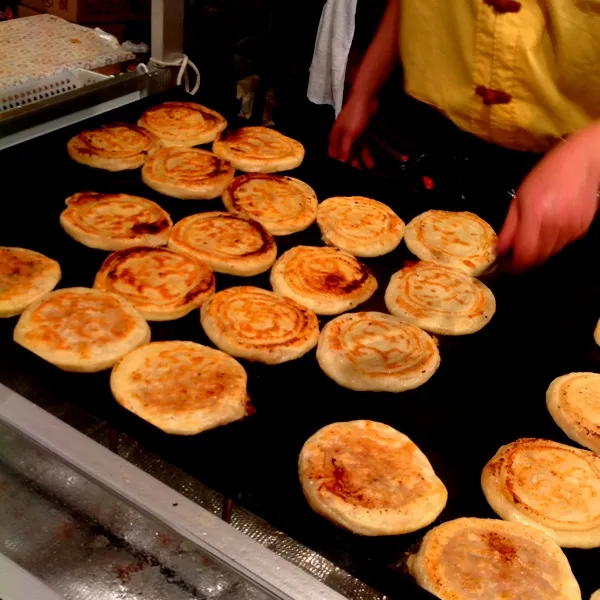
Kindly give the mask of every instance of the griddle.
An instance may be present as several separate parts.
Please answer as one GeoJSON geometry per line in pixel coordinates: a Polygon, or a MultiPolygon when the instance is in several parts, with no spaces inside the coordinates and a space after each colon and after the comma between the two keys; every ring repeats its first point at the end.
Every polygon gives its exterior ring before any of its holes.
{"type": "MultiPolygon", "coordinates": [[[[388,596],[399,599],[432,597],[417,587],[402,567],[405,554],[425,532],[386,538],[364,538],[342,531],[312,512],[303,498],[297,475],[297,458],[304,441],[320,428],[332,422],[359,419],[379,420],[407,434],[426,454],[449,491],[448,505],[435,523],[463,516],[494,517],[481,492],[480,476],[483,466],[501,445],[523,437],[540,437],[571,443],[547,414],[544,394],[552,378],[573,371],[600,370],[600,350],[594,344],[592,333],[600,314],[600,283],[597,262],[600,235],[595,226],[588,236],[540,268],[519,277],[498,272],[488,283],[496,294],[498,310],[490,324],[476,335],[440,339],[441,368],[424,387],[400,394],[353,392],[336,385],[320,371],[313,351],[301,359],[273,367],[242,361],[249,374],[249,392],[258,413],[246,420],[192,437],[168,436],[125,410],[113,400],[109,387],[109,372],[88,375],[62,372],[11,341],[16,318],[0,320],[0,381],[29,399],[45,407],[67,403],[77,405],[262,518],[388,596]]],[[[58,219],[66,197],[78,191],[123,192],[155,199],[176,221],[195,212],[223,209],[220,201],[180,201],[157,194],[142,183],[139,170],[111,173],[78,165],[67,157],[66,142],[79,130],[117,121],[135,122],[141,111],[166,97],[136,103],[0,153],[0,166],[2,174],[0,244],[32,248],[60,261],[64,274],[59,287],[89,286],[107,253],[87,248],[64,234],[58,219]]],[[[311,184],[321,200],[332,195],[365,195],[388,203],[405,221],[430,208],[474,210],[499,230],[510,198],[508,192],[513,166],[483,157],[458,157],[445,153],[412,155],[393,177],[376,177],[338,163],[311,149],[308,141],[305,163],[291,174],[311,184]]],[[[413,258],[404,245],[385,257],[366,260],[380,283],[376,295],[356,310],[385,310],[383,295],[391,274],[413,258]]],[[[565,550],[585,598],[600,586],[600,550],[565,550]]],[[[211,345],[200,326],[198,310],[178,321],[151,324],[153,341],[181,339],[211,345]]],[[[297,244],[321,245],[318,229],[315,224],[308,231],[277,239],[279,254],[297,244]]],[[[217,274],[218,289],[246,283],[269,289],[268,274],[246,279],[217,274]]],[[[287,128],[302,141],[312,132],[300,122],[287,128]]]]}

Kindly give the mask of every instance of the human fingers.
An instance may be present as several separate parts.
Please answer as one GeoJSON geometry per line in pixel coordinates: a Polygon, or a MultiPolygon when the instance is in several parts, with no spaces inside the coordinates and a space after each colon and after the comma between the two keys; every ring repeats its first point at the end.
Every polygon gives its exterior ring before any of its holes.
{"type": "Polygon", "coordinates": [[[538,256],[551,242],[553,246],[556,240],[556,233],[551,226],[548,225],[542,234],[542,219],[530,211],[524,210],[519,213],[518,223],[513,242],[512,267],[516,272],[527,270],[539,262],[538,256]]]}
{"type": "Polygon", "coordinates": [[[375,163],[368,145],[364,144],[360,151],[360,157],[361,161],[365,168],[370,170],[375,167],[375,163]]]}
{"type": "Polygon", "coordinates": [[[497,253],[501,255],[508,253],[512,247],[519,222],[517,199],[513,199],[509,208],[505,221],[498,237],[497,248],[497,253]]]}
{"type": "Polygon", "coordinates": [[[350,161],[350,165],[355,168],[359,170],[362,170],[363,166],[361,162],[357,157],[353,157],[350,161]]]}
{"type": "Polygon", "coordinates": [[[338,119],[334,124],[330,133],[329,140],[328,153],[331,158],[337,159],[339,154],[339,145],[340,139],[343,133],[343,127],[338,119]]]}

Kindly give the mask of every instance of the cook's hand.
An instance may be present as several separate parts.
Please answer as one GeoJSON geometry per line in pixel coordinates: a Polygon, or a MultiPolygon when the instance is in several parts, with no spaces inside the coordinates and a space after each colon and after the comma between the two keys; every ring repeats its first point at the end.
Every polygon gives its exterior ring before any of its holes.
{"type": "Polygon", "coordinates": [[[363,146],[358,153],[354,152],[358,141],[365,131],[373,114],[377,109],[378,104],[376,99],[368,99],[359,95],[353,96],[351,95],[337,118],[330,134],[329,147],[329,156],[346,163],[350,158],[354,157],[354,166],[360,165],[356,159],[356,153],[360,156],[363,164],[368,168],[372,168],[373,162],[369,152],[363,146]]]}
{"type": "Polygon", "coordinates": [[[521,271],[543,262],[568,244],[583,236],[591,225],[598,207],[598,189],[600,181],[600,162],[598,154],[600,127],[593,126],[577,134],[551,151],[529,174],[520,187],[511,205],[498,241],[498,254],[505,254],[512,250],[512,269],[521,271]]]}

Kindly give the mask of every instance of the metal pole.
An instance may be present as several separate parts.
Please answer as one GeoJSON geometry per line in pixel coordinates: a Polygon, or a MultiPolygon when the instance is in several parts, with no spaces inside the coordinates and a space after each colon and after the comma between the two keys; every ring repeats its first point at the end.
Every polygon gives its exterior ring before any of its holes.
{"type": "Polygon", "coordinates": [[[184,0],[152,0],[151,11],[151,56],[156,59],[161,61],[170,62],[179,59],[183,52],[184,0]]]}

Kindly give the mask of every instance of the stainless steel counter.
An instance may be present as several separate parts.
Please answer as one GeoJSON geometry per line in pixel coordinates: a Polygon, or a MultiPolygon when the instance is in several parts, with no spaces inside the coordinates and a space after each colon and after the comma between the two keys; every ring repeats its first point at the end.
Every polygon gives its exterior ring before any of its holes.
{"type": "MultiPolygon", "coordinates": [[[[32,580],[68,599],[171,599],[180,600],[214,598],[226,600],[247,599],[252,600],[318,598],[325,600],[342,599],[341,595],[193,502],[5,387],[0,386],[0,522],[0,553],[27,571],[32,580]]],[[[243,514],[238,512],[234,518],[243,520],[243,514]]]]}

